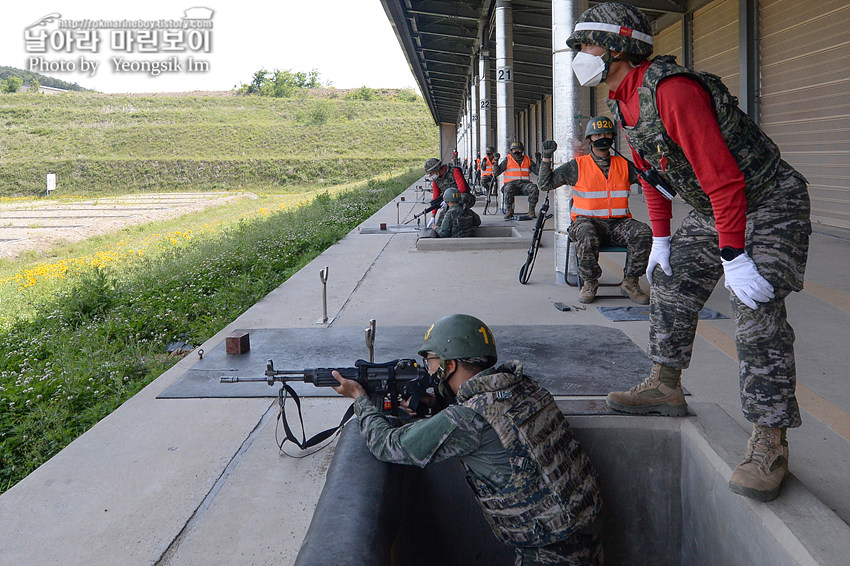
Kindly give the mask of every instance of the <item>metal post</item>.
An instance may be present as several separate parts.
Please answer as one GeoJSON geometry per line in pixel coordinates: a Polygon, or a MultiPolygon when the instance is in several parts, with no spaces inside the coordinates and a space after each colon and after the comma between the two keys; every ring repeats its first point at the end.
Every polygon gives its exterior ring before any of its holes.
{"type": "Polygon", "coordinates": [[[368,328],[364,329],[366,345],[368,353],[368,358],[370,363],[374,363],[374,350],[376,330],[376,319],[370,319],[368,328]]]}
{"type": "Polygon", "coordinates": [[[323,314],[323,318],[316,323],[327,323],[328,319],[327,302],[327,281],[329,269],[326,265],[324,269],[320,270],[319,276],[322,284],[322,294],[323,314]]]}
{"type": "MultiPolygon", "coordinates": [[[[573,30],[577,19],[588,8],[588,0],[553,0],[552,7],[553,85],[553,136],[558,145],[552,164],[553,168],[574,158],[583,146],[583,133],[582,126],[589,118],[591,89],[580,87],[570,67],[574,55],[571,49],[567,47],[566,42],[573,30]]],[[[567,232],[570,221],[568,206],[571,188],[555,190],[554,200],[555,248],[555,268],[557,280],[562,281],[567,268],[566,255],[568,237],[567,232]]]]}
{"type": "Polygon", "coordinates": [[[759,103],[759,93],[760,89],[759,80],[759,32],[758,28],[759,0],[739,0],[739,99],[741,109],[745,112],[758,124],[760,120],[759,103]]]}

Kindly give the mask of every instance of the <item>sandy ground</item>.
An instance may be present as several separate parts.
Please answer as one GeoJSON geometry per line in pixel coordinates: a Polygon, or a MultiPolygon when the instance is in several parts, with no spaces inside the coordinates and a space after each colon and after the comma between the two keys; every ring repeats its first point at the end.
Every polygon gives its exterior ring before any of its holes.
{"type": "Polygon", "coordinates": [[[237,198],[257,198],[251,193],[147,193],[76,201],[43,199],[0,204],[0,258],[16,258],[25,251],[42,252],[59,243],[80,241],[94,236],[115,232],[129,226],[143,224],[170,219],[210,207],[225,204],[237,198]]]}

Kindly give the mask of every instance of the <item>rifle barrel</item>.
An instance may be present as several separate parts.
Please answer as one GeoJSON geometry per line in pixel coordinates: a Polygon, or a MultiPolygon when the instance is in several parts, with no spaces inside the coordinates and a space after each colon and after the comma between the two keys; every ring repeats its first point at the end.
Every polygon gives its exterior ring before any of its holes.
{"type": "Polygon", "coordinates": [[[267,382],[267,378],[263,377],[251,377],[229,376],[220,376],[220,383],[229,383],[252,382],[267,382]]]}

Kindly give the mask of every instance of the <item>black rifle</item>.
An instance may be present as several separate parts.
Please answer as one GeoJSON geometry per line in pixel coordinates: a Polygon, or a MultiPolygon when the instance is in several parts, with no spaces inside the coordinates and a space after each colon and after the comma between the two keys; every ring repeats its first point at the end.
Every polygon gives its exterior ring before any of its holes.
{"type": "Polygon", "coordinates": [[[443,199],[442,194],[436,198],[430,201],[429,206],[425,210],[418,214],[416,214],[410,219],[403,224],[407,224],[420,217],[439,208],[443,203],[443,199]]]}
{"type": "MultiPolygon", "coordinates": [[[[663,196],[671,201],[677,194],[675,189],[671,186],[667,180],[663,178],[653,166],[647,163],[647,169],[641,169],[634,165],[637,172],[649,185],[653,187],[663,196]]],[[[609,148],[616,154],[624,158],[624,155],[613,147],[609,148]]],[[[639,153],[639,154],[643,160],[643,154],[639,153]]]]}
{"type": "Polygon", "coordinates": [[[525,264],[521,268],[519,272],[519,282],[524,285],[528,282],[533,268],[539,247],[544,225],[547,218],[547,213],[549,209],[549,195],[547,191],[546,197],[537,217],[533,237],[525,264]]]}
{"type": "Polygon", "coordinates": [[[428,388],[436,385],[435,379],[413,359],[399,359],[381,363],[373,363],[360,359],[355,362],[355,367],[325,368],[313,368],[298,370],[275,370],[273,360],[268,360],[264,377],[221,376],[220,383],[267,382],[271,387],[277,382],[284,384],[279,393],[280,415],[287,437],[279,446],[289,440],[303,450],[311,447],[325,440],[338,431],[353,414],[353,405],[347,410],[338,426],[319,433],[308,440],[304,437],[299,395],[286,382],[300,381],[320,387],[335,387],[340,385],[331,372],[338,371],[344,378],[357,381],[366,391],[373,403],[394,421],[400,418],[399,403],[401,399],[407,400],[409,408],[423,417],[427,409],[420,401],[428,388]],[[292,397],[297,406],[302,429],[302,440],[298,441],[292,433],[287,421],[284,406],[286,394],[292,397]]]}
{"type": "MultiPolygon", "coordinates": [[[[495,176],[490,176],[490,181],[485,189],[485,194],[486,196],[484,210],[483,212],[486,216],[491,206],[491,199],[496,189],[497,182],[495,176]]],[[[497,214],[498,212],[496,203],[492,203],[493,209],[493,215],[497,214]]]]}

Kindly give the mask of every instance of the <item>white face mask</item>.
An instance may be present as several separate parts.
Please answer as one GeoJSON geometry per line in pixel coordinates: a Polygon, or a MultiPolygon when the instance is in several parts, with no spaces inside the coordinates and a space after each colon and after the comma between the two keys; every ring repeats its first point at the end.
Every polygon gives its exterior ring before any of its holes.
{"type": "Polygon", "coordinates": [[[601,82],[606,66],[601,56],[597,56],[582,52],[578,52],[575,56],[571,64],[572,68],[577,79],[581,86],[591,87],[596,86],[601,82]]]}

